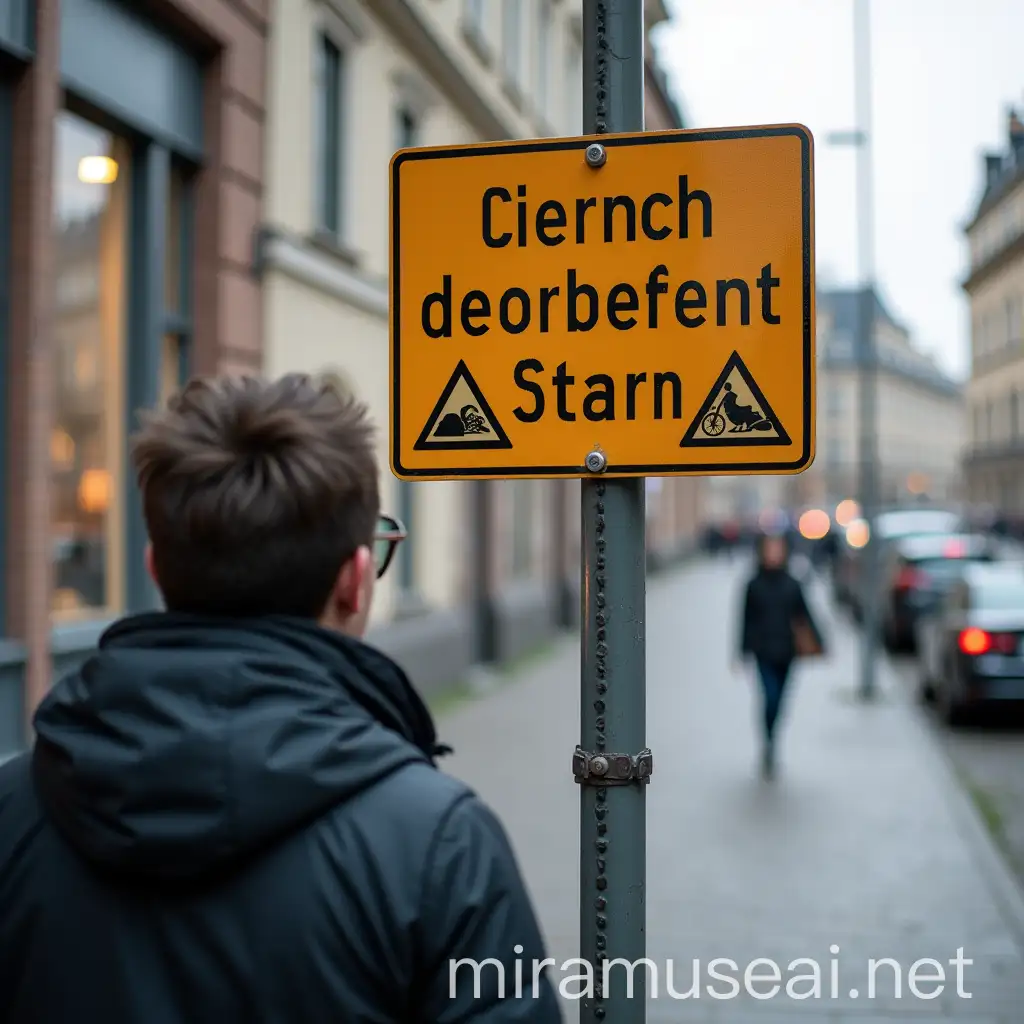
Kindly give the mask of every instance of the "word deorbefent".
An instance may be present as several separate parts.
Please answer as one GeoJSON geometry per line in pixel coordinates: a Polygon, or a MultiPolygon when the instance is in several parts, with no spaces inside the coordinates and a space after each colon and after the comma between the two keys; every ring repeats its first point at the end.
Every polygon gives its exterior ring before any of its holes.
{"type": "MultiPolygon", "coordinates": [[[[683,328],[694,329],[710,323],[718,327],[752,325],[752,290],[759,291],[760,323],[777,327],[782,319],[773,309],[773,290],[782,285],[769,262],[747,274],[705,282],[688,277],[673,281],[666,263],[653,264],[643,283],[621,281],[600,294],[596,286],[582,280],[577,269],[568,266],[563,280],[530,290],[513,284],[495,296],[469,282],[455,282],[451,274],[442,274],[440,288],[422,298],[420,323],[427,338],[451,338],[457,330],[471,337],[482,337],[494,327],[515,336],[535,325],[539,333],[592,331],[602,319],[617,331],[629,331],[642,323],[647,329],[657,330],[669,315],[683,328]]],[[[690,189],[687,175],[679,175],[676,197],[656,191],[637,203],[630,195],[577,198],[572,218],[564,204],[552,199],[542,201],[531,214],[525,186],[518,186],[514,211],[510,190],[496,185],[485,190],[481,202],[480,238],[486,248],[576,245],[589,247],[636,242],[638,234],[655,242],[686,241],[691,233],[690,212],[695,203],[699,209],[700,238],[713,237],[713,203],[708,191],[690,189]],[[655,217],[654,208],[667,212],[655,217]]]]}

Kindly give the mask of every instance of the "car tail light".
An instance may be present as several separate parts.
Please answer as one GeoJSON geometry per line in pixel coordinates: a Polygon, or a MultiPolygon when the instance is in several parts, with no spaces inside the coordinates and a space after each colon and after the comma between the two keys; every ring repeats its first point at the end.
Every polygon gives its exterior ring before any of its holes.
{"type": "Polygon", "coordinates": [[[924,574],[910,566],[904,566],[897,572],[894,585],[897,590],[909,590],[920,587],[924,584],[925,580],[924,574]]]}
{"type": "Polygon", "coordinates": [[[1016,653],[1018,645],[1018,640],[1016,635],[1011,633],[999,633],[991,635],[991,647],[993,651],[1004,654],[1011,655],[1016,653]]]}
{"type": "Polygon", "coordinates": [[[971,627],[961,631],[959,638],[959,647],[962,653],[975,656],[987,653],[992,648],[992,638],[990,634],[980,629],[971,627]]]}
{"type": "Polygon", "coordinates": [[[959,642],[960,650],[965,654],[975,656],[991,652],[1008,655],[1016,654],[1018,647],[1018,638],[1016,634],[1010,633],[992,633],[973,627],[964,630],[960,633],[959,642]]]}

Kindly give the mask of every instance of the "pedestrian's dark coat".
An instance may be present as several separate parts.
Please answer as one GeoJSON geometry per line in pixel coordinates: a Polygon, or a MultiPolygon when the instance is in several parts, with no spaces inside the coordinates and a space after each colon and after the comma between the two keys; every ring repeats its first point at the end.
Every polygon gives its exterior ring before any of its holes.
{"type": "Polygon", "coordinates": [[[379,652],[301,620],[277,617],[246,623],[155,613],[125,620],[106,632],[98,652],[52,690],[37,712],[35,750],[0,767],[0,1024],[341,1024],[345,1022],[558,1021],[557,997],[547,980],[532,999],[530,962],[546,953],[508,841],[497,820],[466,786],[436,769],[434,723],[400,669],[379,652]],[[496,968],[482,967],[480,998],[474,998],[472,968],[458,968],[456,998],[449,993],[452,960],[497,958],[506,965],[506,996],[514,995],[516,945],[522,946],[524,998],[498,999],[496,968]]]}
{"type": "Polygon", "coordinates": [[[821,634],[808,608],[800,583],[784,568],[768,568],[761,566],[746,587],[741,623],[740,651],[744,655],[750,655],[771,665],[782,666],[789,664],[796,656],[793,623],[802,618],[821,641],[821,634]]]}

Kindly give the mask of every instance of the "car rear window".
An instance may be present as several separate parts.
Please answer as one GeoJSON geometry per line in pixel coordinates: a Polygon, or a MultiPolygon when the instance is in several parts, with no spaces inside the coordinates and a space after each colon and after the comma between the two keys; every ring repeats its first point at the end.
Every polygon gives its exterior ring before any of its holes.
{"type": "Polygon", "coordinates": [[[953,582],[959,579],[968,565],[992,562],[990,556],[980,554],[974,556],[962,558],[948,558],[924,559],[914,563],[915,567],[924,572],[932,580],[940,583],[953,582]]]}
{"type": "Polygon", "coordinates": [[[973,604],[978,610],[987,611],[1007,611],[1020,610],[1024,613],[1024,581],[1013,581],[985,582],[976,588],[973,597],[973,604]]]}

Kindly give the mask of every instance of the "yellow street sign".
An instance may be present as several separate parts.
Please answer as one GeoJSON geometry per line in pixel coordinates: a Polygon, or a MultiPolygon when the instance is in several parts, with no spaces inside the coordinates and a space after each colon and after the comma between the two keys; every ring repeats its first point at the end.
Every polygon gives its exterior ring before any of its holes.
{"type": "Polygon", "coordinates": [[[814,459],[815,364],[812,137],[799,125],[608,136],[408,150],[396,153],[391,166],[391,465],[402,479],[433,479],[585,476],[587,455],[599,450],[611,476],[802,472],[814,459]],[[604,161],[585,159],[587,146],[604,146],[604,161]]]}

